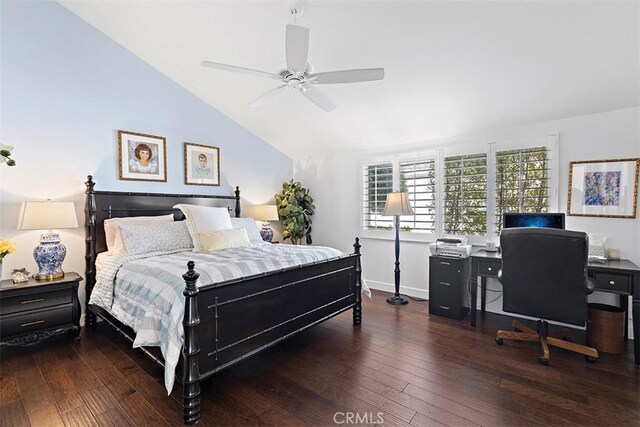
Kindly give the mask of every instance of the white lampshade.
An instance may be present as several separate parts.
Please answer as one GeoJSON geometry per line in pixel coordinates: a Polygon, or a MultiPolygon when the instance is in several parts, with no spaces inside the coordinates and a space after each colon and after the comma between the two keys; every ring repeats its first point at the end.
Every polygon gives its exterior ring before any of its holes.
{"type": "Polygon", "coordinates": [[[408,196],[408,192],[391,192],[393,193],[388,193],[384,210],[381,216],[392,216],[413,215],[414,212],[409,202],[408,196]]]}
{"type": "Polygon", "coordinates": [[[41,202],[35,202],[23,202],[18,222],[17,228],[25,230],[35,230],[71,228],[78,228],[77,218],[73,202],[53,202],[49,201],[41,202]]]}
{"type": "Polygon", "coordinates": [[[253,210],[254,218],[258,220],[267,221],[275,221],[279,220],[277,206],[275,205],[260,205],[254,207],[253,210]]]}

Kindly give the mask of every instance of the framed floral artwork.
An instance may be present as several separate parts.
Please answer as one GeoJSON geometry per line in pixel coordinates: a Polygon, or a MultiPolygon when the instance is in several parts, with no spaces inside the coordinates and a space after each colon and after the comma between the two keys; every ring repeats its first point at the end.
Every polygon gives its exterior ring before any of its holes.
{"type": "Polygon", "coordinates": [[[184,176],[185,184],[192,185],[197,185],[220,186],[220,159],[219,148],[217,147],[185,142],[184,145],[184,176]]]}
{"type": "Polygon", "coordinates": [[[119,180],[144,181],[154,181],[167,182],[166,159],[166,138],[157,136],[118,130],[119,180]]]}
{"type": "Polygon", "coordinates": [[[638,179],[640,164],[640,159],[615,159],[611,160],[577,161],[570,162],[568,205],[567,211],[568,215],[579,216],[608,217],[617,218],[636,218],[637,204],[638,179]]]}

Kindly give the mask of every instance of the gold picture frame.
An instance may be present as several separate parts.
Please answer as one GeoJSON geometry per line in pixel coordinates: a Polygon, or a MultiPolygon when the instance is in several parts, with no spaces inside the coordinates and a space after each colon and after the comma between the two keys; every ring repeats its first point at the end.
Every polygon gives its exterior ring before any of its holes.
{"type": "Polygon", "coordinates": [[[121,130],[118,130],[118,148],[119,180],[162,182],[167,182],[166,138],[164,137],[133,132],[121,130]]]}
{"type": "Polygon", "coordinates": [[[186,142],[184,142],[184,184],[189,185],[220,186],[220,151],[218,147],[186,142]]]}
{"type": "Polygon", "coordinates": [[[567,209],[567,215],[572,216],[618,218],[635,218],[637,210],[638,185],[640,164],[640,159],[636,158],[621,159],[574,161],[570,162],[567,209]]]}

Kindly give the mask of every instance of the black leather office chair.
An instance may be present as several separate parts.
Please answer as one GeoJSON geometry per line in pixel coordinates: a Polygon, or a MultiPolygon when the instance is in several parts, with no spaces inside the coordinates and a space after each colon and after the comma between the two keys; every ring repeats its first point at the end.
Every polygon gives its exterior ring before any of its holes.
{"type": "Polygon", "coordinates": [[[496,344],[503,345],[503,339],[523,341],[539,341],[543,352],[538,361],[544,365],[548,364],[549,358],[548,344],[583,354],[592,363],[598,356],[598,351],[593,348],[563,340],[569,332],[565,329],[549,333],[547,319],[582,326],[586,325],[587,295],[593,292],[596,284],[587,277],[588,239],[585,233],[572,231],[544,228],[513,228],[502,230],[500,237],[502,256],[502,267],[498,276],[503,286],[503,311],[539,318],[536,331],[517,321],[512,322],[516,332],[499,330],[496,337],[496,344]]]}

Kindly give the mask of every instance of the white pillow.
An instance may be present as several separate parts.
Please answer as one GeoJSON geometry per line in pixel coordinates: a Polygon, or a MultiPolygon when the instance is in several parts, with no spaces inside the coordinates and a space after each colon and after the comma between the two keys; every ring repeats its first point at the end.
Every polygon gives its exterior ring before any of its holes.
{"type": "Polygon", "coordinates": [[[209,252],[222,249],[244,247],[252,247],[245,228],[238,228],[240,229],[213,231],[199,233],[199,238],[203,251],[209,252]]]}
{"type": "Polygon", "coordinates": [[[233,229],[230,216],[227,208],[219,207],[212,207],[184,204],[178,204],[173,207],[180,209],[185,216],[185,221],[193,241],[194,251],[201,251],[201,246],[199,240],[199,233],[209,231],[229,230],[233,229]]]}
{"type": "Polygon", "coordinates": [[[115,218],[104,220],[104,226],[107,248],[110,254],[119,255],[126,254],[127,252],[122,237],[119,225],[126,224],[165,222],[174,221],[174,217],[172,213],[167,215],[155,216],[147,216],[129,217],[115,218]]]}
{"type": "Polygon", "coordinates": [[[246,230],[249,240],[253,244],[260,244],[264,242],[260,235],[255,219],[251,217],[246,217],[244,218],[231,218],[233,229],[238,229],[243,228],[246,230]]]}
{"type": "Polygon", "coordinates": [[[170,223],[158,222],[150,224],[122,224],[120,228],[124,244],[128,254],[140,254],[161,251],[169,251],[181,249],[188,250],[193,249],[192,240],[184,221],[176,221],[170,223]]]}

